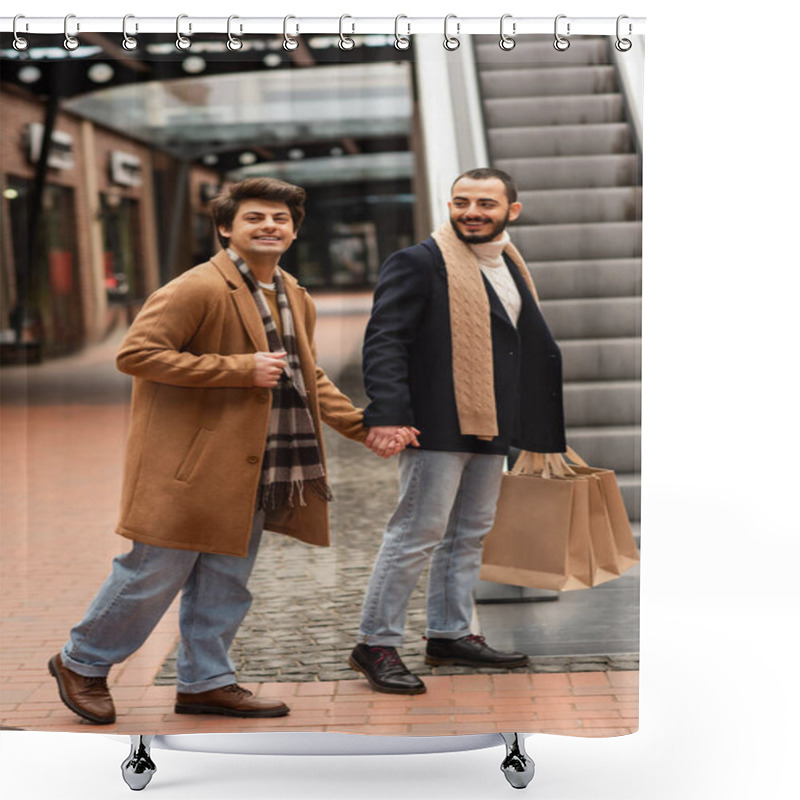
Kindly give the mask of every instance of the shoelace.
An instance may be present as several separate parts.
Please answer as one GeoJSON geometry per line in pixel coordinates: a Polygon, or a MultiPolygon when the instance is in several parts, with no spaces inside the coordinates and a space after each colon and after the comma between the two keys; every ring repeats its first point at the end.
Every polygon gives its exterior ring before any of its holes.
{"type": "Polygon", "coordinates": [[[402,666],[401,659],[395,650],[376,646],[373,648],[379,651],[380,655],[376,660],[376,665],[380,664],[384,661],[387,661],[389,666],[402,666]]]}
{"type": "Polygon", "coordinates": [[[107,689],[107,681],[106,677],[100,676],[92,676],[86,678],[86,684],[87,688],[100,687],[98,688],[107,689]]]}
{"type": "Polygon", "coordinates": [[[245,696],[249,696],[253,693],[237,684],[233,684],[223,688],[226,692],[245,696]]]}

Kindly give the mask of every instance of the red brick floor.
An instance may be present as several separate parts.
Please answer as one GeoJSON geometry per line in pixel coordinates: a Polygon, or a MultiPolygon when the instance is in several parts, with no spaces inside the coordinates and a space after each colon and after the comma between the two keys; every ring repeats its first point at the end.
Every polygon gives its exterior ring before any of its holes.
{"type": "Polygon", "coordinates": [[[513,731],[558,733],[591,737],[624,735],[638,727],[638,672],[434,676],[426,678],[428,693],[413,697],[376,694],[363,680],[293,683],[267,683],[249,686],[260,695],[283,698],[293,710],[288,717],[272,720],[246,720],[209,716],[183,716],[172,713],[174,688],[154,685],[154,678],[177,638],[176,607],[171,608],[143,648],[112,671],[109,681],[119,714],[113,726],[94,726],[82,722],[60,703],[55,683],[47,672],[47,659],[61,648],[70,627],[80,618],[108,571],[111,558],[129,547],[126,541],[110,533],[116,517],[128,408],[124,404],[4,406],[0,420],[0,489],[2,493],[0,599],[0,725],[22,729],[119,733],[241,732],[270,730],[335,731],[395,735],[440,735],[513,731]]]}

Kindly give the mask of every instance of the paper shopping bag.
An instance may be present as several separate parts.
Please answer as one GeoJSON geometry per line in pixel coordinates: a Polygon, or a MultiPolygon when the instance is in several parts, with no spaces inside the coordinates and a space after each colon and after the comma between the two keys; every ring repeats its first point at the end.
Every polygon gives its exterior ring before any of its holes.
{"type": "MultiPolygon", "coordinates": [[[[609,569],[613,572],[615,568],[617,576],[639,563],[640,558],[626,508],[613,470],[591,467],[571,448],[567,448],[567,458],[575,464],[570,468],[579,475],[595,479],[599,485],[600,497],[593,495],[596,504],[603,503],[611,531],[616,565],[612,566],[609,556],[604,556],[605,563],[602,569],[609,569]]],[[[598,522],[597,529],[593,528],[593,546],[598,557],[605,552],[605,537],[598,522]]]]}
{"type": "Polygon", "coordinates": [[[612,523],[609,515],[600,477],[594,474],[585,474],[579,473],[578,478],[584,480],[587,485],[589,509],[589,537],[591,545],[591,586],[595,586],[613,579],[619,576],[623,570],[621,566],[612,523]]]}
{"type": "Polygon", "coordinates": [[[503,477],[494,525],[484,541],[481,579],[520,586],[563,591],[586,588],[592,585],[592,561],[590,531],[590,481],[583,477],[559,479],[519,471],[519,460],[514,472],[506,473],[503,477]]]}

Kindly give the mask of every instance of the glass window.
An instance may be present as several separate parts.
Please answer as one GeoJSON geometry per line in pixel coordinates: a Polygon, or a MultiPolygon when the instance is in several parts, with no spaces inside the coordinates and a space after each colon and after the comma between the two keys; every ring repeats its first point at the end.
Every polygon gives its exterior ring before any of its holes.
{"type": "Polygon", "coordinates": [[[23,339],[41,343],[43,355],[48,356],[70,352],[80,347],[83,339],[83,321],[76,233],[76,221],[74,189],[63,186],[46,184],[41,201],[41,210],[34,236],[34,255],[32,264],[28,264],[28,242],[30,205],[34,187],[32,180],[8,176],[5,197],[8,204],[17,292],[20,302],[12,315],[22,317],[23,339]]]}
{"type": "Polygon", "coordinates": [[[109,193],[101,194],[101,214],[103,233],[105,272],[105,283],[110,301],[129,302],[143,299],[146,291],[145,287],[141,241],[140,208],[138,200],[109,193]]]}

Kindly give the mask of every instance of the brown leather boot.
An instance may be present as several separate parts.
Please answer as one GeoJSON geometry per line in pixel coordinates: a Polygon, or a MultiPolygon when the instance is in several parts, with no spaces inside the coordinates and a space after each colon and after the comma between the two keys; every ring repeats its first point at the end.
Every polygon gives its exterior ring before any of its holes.
{"type": "Polygon", "coordinates": [[[281,701],[270,699],[261,699],[254,697],[253,693],[237,684],[230,685],[201,693],[177,693],[175,708],[175,713],[190,714],[215,714],[239,717],[276,717],[288,715],[290,708],[281,701]]]}
{"type": "Polygon", "coordinates": [[[48,665],[49,672],[57,681],[60,698],[70,710],[93,724],[112,724],[116,718],[115,708],[105,677],[86,677],[78,674],[63,665],[60,653],[50,659],[48,665]]]}

